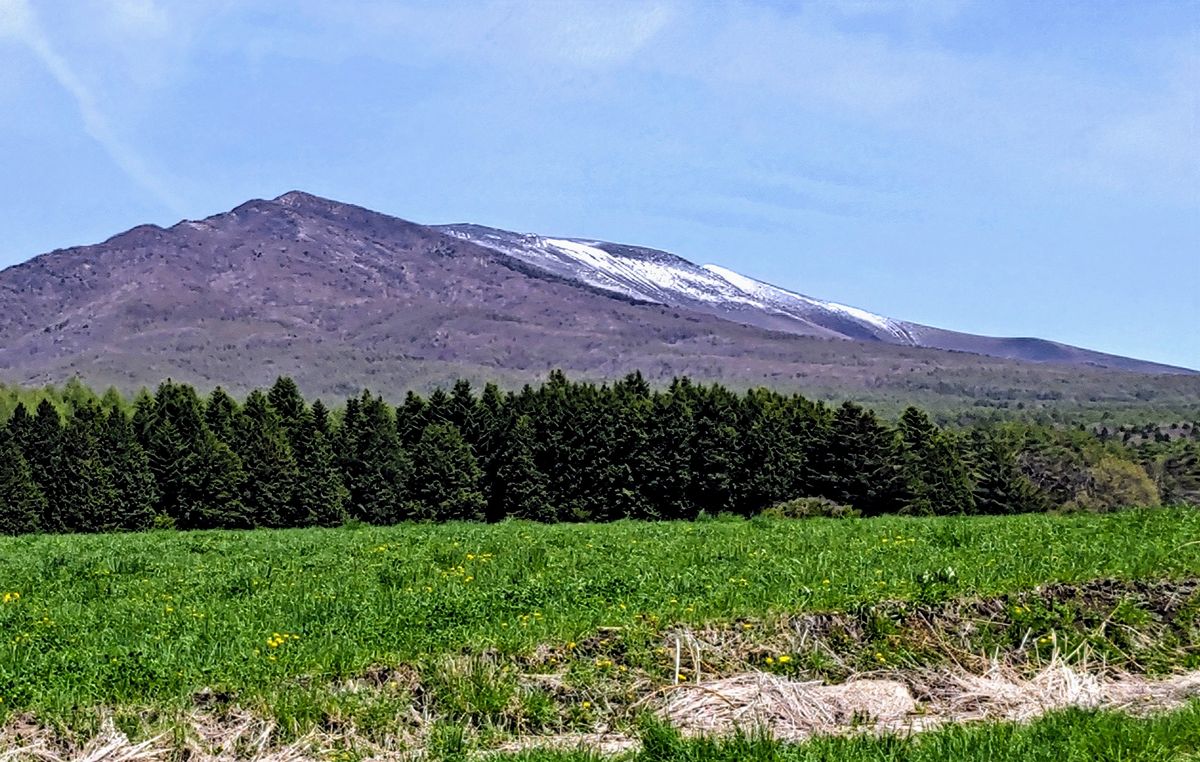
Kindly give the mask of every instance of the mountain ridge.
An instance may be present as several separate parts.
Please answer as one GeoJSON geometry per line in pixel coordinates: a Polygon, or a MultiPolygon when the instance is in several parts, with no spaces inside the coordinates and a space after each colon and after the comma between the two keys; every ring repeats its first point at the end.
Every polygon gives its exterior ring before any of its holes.
{"type": "Polygon", "coordinates": [[[1192,373],[1192,369],[1101,352],[1036,337],[998,337],[970,334],[882,316],[864,309],[801,294],[714,264],[697,265],[677,254],[652,248],[591,239],[548,236],[459,223],[433,227],[509,254],[533,265],[603,288],[656,303],[697,308],[696,300],[709,301],[704,296],[727,285],[737,290],[726,298],[788,319],[771,321],[768,316],[740,314],[727,305],[713,313],[736,322],[806,335],[857,340],[880,340],[888,343],[965,352],[1039,362],[1053,361],[1090,363],[1100,366],[1144,371],[1192,373]],[[600,276],[569,267],[565,259],[599,261],[595,251],[642,263],[647,257],[658,258],[646,272],[675,265],[674,280],[686,279],[689,271],[695,281],[710,273],[722,282],[711,281],[688,294],[686,287],[677,290],[671,299],[671,286],[645,282],[645,273],[629,273],[623,282],[612,265],[600,276]],[[637,281],[648,288],[638,289],[637,281]]]}
{"type": "MultiPolygon", "coordinates": [[[[869,339],[849,341],[834,336],[862,323],[763,311],[750,299],[727,304],[715,292],[690,304],[667,303],[663,294],[623,293],[580,279],[580,272],[504,253],[444,230],[301,192],[288,192],[272,200],[254,199],[221,213],[164,227],[142,224],[95,244],[54,250],[0,271],[0,380],[23,383],[60,382],[71,376],[133,390],[168,377],[238,390],[261,386],[280,374],[292,375],[313,394],[340,394],[365,386],[394,393],[446,383],[459,376],[517,386],[559,366],[580,377],[600,380],[638,369],[661,381],[680,374],[742,386],[763,384],[798,390],[903,390],[905,394],[952,394],[959,398],[1035,399],[1039,396],[1134,400],[1139,388],[1164,385],[1190,399],[1194,373],[1148,362],[1122,372],[1086,364],[1096,353],[1069,347],[1065,360],[1039,364],[869,339]],[[1146,375],[1136,369],[1160,369],[1178,376],[1146,375]]],[[[595,242],[617,252],[686,271],[687,278],[731,289],[729,280],[673,254],[645,247],[595,242]]],[[[1025,351],[1046,351],[1039,339],[1025,351]]]]}

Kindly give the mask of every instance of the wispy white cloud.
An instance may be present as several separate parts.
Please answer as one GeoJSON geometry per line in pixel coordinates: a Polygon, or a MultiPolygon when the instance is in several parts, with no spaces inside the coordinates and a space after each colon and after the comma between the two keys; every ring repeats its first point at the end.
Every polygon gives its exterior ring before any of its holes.
{"type": "MultiPolygon", "coordinates": [[[[14,38],[28,47],[55,80],[74,100],[86,132],[106,153],[116,166],[127,176],[173,212],[182,214],[184,205],[169,186],[147,162],[140,153],[117,134],[93,92],[66,59],[60,55],[40,25],[33,7],[25,0],[0,0],[0,35],[14,38]]],[[[132,8],[133,19],[143,22],[150,3],[124,3],[132,8]]]]}

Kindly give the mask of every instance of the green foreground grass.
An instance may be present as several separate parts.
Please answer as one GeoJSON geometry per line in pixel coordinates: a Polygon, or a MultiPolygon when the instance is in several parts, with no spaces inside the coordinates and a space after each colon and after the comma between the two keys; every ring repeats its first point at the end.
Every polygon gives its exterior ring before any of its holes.
{"type": "Polygon", "coordinates": [[[805,611],[851,610],[884,600],[934,600],[1018,592],[1049,582],[1079,582],[1101,578],[1160,580],[1200,573],[1200,511],[1188,507],[1098,515],[826,520],[713,520],[694,523],[618,523],[602,525],[462,524],[270,531],[27,537],[0,539],[0,713],[26,712],[74,723],[96,707],[165,712],[194,708],[198,693],[269,714],[296,733],[353,717],[357,728],[384,732],[415,700],[405,669],[418,674],[423,700],[443,717],[493,725],[505,732],[562,731],[594,725],[600,697],[589,699],[589,687],[627,669],[664,685],[675,676],[660,648],[664,632],[677,625],[768,629],[773,618],[805,611]],[[513,673],[518,669],[565,673],[573,688],[566,702],[539,691],[517,693],[513,673]],[[581,647],[605,628],[621,628],[619,658],[596,658],[581,647]],[[386,688],[369,694],[345,689],[347,681],[369,679],[386,688]]]}
{"type": "MultiPolygon", "coordinates": [[[[644,747],[640,751],[609,759],[613,762],[1176,762],[1200,758],[1200,704],[1193,704],[1177,712],[1153,718],[1133,718],[1119,713],[1073,710],[1049,714],[1029,724],[997,723],[950,727],[907,738],[862,736],[842,738],[820,738],[797,745],[746,736],[726,739],[683,740],[669,729],[655,728],[643,734],[644,747]]],[[[532,751],[520,755],[491,757],[499,762],[597,762],[602,758],[592,753],[532,751]]],[[[453,760],[453,752],[442,756],[453,760]]]]}

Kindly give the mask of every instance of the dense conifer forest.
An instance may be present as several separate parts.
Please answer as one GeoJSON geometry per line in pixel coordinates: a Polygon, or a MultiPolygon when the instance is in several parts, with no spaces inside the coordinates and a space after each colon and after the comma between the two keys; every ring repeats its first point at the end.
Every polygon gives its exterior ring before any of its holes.
{"type": "Polygon", "coordinates": [[[408,521],[528,519],[547,522],[695,518],[703,514],[757,515],[1004,514],[1064,509],[1110,510],[1125,506],[1200,501],[1200,433],[1192,422],[1175,424],[1168,430],[1092,431],[1010,423],[951,430],[938,427],[924,411],[910,407],[892,423],[852,401],[834,405],[759,388],[743,393],[681,379],[655,390],[637,373],[609,385],[573,382],[557,371],[542,385],[508,393],[491,384],[476,392],[466,381],[423,397],[411,392],[397,407],[366,391],[331,411],[320,400],[308,403],[288,377],[240,402],[218,388],[204,398],[188,385],[169,381],[129,402],[113,391],[99,396],[76,382],[59,394],[12,395],[0,414],[0,533],[133,531],[166,526],[180,529],[333,526],[352,521],[382,525],[408,521]]]}

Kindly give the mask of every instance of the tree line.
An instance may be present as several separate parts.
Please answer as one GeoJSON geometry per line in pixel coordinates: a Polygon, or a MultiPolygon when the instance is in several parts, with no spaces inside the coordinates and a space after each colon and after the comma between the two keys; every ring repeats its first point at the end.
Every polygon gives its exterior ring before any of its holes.
{"type": "MultiPolygon", "coordinates": [[[[637,373],[611,384],[575,383],[556,370],[544,383],[508,393],[490,384],[477,393],[465,380],[425,396],[411,393],[395,408],[366,390],[333,412],[319,400],[309,404],[286,376],[240,403],[219,387],[204,398],[190,385],[168,381],[128,403],[82,395],[65,415],[46,398],[32,410],[19,403],[0,430],[0,533],[135,531],[161,526],[181,529],[334,526],[353,521],[382,525],[412,520],[470,520],[605,521],[619,519],[693,519],[702,513],[751,515],[770,509],[862,514],[1001,514],[1048,510],[1085,489],[1114,489],[1108,482],[1084,479],[1062,485],[1047,447],[1030,447],[1030,437],[996,425],[956,431],[939,428],[923,411],[910,406],[893,425],[853,401],[835,405],[758,388],[740,394],[718,384],[701,384],[682,378],[655,390],[637,373]]],[[[1123,468],[1136,462],[1118,457],[1121,498],[1156,503],[1158,494],[1128,487],[1147,478],[1123,468]]]]}

